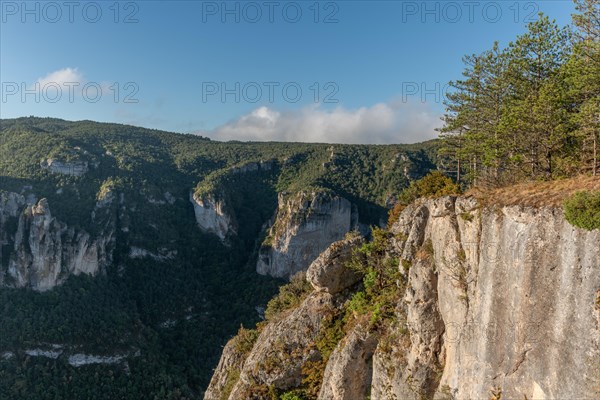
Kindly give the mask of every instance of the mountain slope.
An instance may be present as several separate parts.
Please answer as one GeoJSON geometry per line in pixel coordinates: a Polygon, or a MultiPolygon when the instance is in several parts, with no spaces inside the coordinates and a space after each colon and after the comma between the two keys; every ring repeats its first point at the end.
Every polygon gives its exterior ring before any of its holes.
{"type": "Polygon", "coordinates": [[[271,226],[277,226],[279,205],[300,193],[328,193],[346,199],[357,212],[357,222],[365,226],[383,221],[388,203],[411,181],[435,166],[436,142],[413,145],[375,146],[273,143],[220,143],[201,138],[122,125],[32,117],[0,121],[0,261],[0,356],[0,397],[9,399],[92,398],[200,398],[220,355],[221,345],[243,324],[250,327],[259,320],[259,310],[275,292],[281,281],[255,273],[259,251],[271,226]],[[228,221],[223,232],[202,223],[219,220],[220,215],[228,221]],[[207,199],[222,203],[219,215],[207,199]],[[206,208],[197,203],[206,199],[206,208]]]}

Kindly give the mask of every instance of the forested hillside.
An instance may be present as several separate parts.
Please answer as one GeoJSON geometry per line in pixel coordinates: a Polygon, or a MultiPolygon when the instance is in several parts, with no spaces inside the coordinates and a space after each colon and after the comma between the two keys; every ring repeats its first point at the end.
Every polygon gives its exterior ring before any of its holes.
{"type": "Polygon", "coordinates": [[[259,319],[259,311],[283,282],[256,274],[256,254],[265,225],[277,208],[277,196],[312,189],[330,190],[356,204],[362,224],[378,224],[385,220],[387,208],[410,182],[435,168],[437,141],[414,145],[364,146],[315,144],[214,142],[205,138],[113,124],[31,117],[0,121],[0,192],[4,200],[21,197],[32,204],[45,197],[52,217],[69,228],[62,235],[72,231],[88,233],[92,239],[106,234],[109,227],[114,246],[112,263],[93,277],[85,274],[67,277],[63,284],[45,292],[14,288],[8,273],[20,219],[9,215],[1,218],[1,263],[0,314],[0,399],[107,399],[130,398],[164,399],[201,398],[227,339],[242,325],[253,326],[259,319]],[[190,194],[199,191],[221,193],[228,197],[240,229],[224,243],[217,236],[202,232],[196,224],[190,194]],[[233,172],[253,162],[268,162],[272,169],[238,175],[233,172]]]}

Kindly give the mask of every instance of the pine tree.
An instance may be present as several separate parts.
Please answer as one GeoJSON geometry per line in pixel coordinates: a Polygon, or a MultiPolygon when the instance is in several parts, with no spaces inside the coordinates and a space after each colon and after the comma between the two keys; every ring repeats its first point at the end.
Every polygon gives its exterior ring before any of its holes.
{"type": "Polygon", "coordinates": [[[443,118],[445,125],[440,129],[441,135],[444,139],[441,154],[451,156],[456,160],[458,177],[463,167],[467,169],[471,181],[475,181],[483,172],[498,179],[507,151],[505,147],[506,140],[500,136],[498,128],[503,112],[507,86],[503,83],[502,76],[506,67],[506,57],[496,41],[492,49],[481,54],[466,56],[463,60],[466,66],[463,75],[465,79],[449,83],[454,90],[447,95],[446,108],[446,113],[443,118]]]}
{"type": "Polygon", "coordinates": [[[466,56],[463,60],[465,64],[463,79],[449,83],[453,90],[447,97],[443,128],[439,129],[442,140],[440,155],[447,169],[456,170],[457,181],[466,174],[469,183],[491,182],[496,185],[527,179],[552,179],[556,177],[573,175],[583,170],[598,174],[600,169],[600,0],[574,0],[579,14],[573,16],[573,30],[562,28],[541,13],[538,21],[528,24],[528,30],[502,51],[496,42],[492,49],[481,54],[466,56]]]}
{"type": "Polygon", "coordinates": [[[569,94],[572,102],[577,105],[577,112],[573,114],[572,119],[581,142],[581,155],[584,171],[590,171],[594,176],[600,173],[599,157],[600,133],[600,0],[574,0],[576,8],[579,13],[573,15],[575,49],[571,58],[565,67],[566,79],[571,89],[569,94]]]}
{"type": "MultiPolygon", "coordinates": [[[[581,14],[572,14],[576,42],[583,43],[598,43],[600,40],[600,0],[574,0],[576,10],[581,14]]],[[[600,63],[597,52],[593,51],[587,55],[596,63],[600,63]]]]}
{"type": "Polygon", "coordinates": [[[552,159],[555,155],[555,143],[565,141],[566,137],[556,138],[557,132],[567,133],[558,127],[565,122],[560,118],[550,118],[548,114],[560,107],[562,97],[557,92],[560,88],[558,73],[570,52],[567,29],[559,28],[555,21],[550,21],[548,17],[540,13],[540,19],[528,25],[528,31],[509,45],[509,64],[506,77],[511,92],[507,112],[503,117],[502,130],[518,139],[514,143],[518,162],[523,164],[531,178],[543,177],[552,178],[554,164],[552,159]],[[554,102],[554,104],[544,104],[547,102],[554,102]]]}

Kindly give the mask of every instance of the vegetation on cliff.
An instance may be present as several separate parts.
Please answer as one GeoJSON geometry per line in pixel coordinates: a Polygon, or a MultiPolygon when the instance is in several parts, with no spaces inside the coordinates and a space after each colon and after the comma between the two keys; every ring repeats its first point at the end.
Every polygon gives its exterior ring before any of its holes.
{"type": "MultiPolygon", "coordinates": [[[[358,283],[336,295],[340,305],[325,314],[317,335],[304,351],[309,352],[311,348],[319,356],[305,362],[301,369],[301,384],[293,389],[283,391],[273,386],[267,386],[259,382],[246,389],[247,397],[267,400],[294,399],[308,400],[317,398],[323,382],[326,367],[330,357],[342,339],[348,336],[353,330],[363,329],[381,339],[381,343],[391,342],[399,340],[395,327],[404,323],[398,320],[398,305],[405,289],[406,275],[400,272],[399,258],[395,256],[392,243],[393,235],[386,229],[375,228],[371,240],[352,248],[350,257],[345,263],[345,267],[358,273],[361,278],[358,283]]],[[[233,340],[237,354],[245,359],[251,351],[257,337],[270,324],[276,324],[300,306],[314,290],[307,281],[304,274],[297,274],[290,283],[281,287],[279,295],[275,296],[269,303],[266,320],[258,324],[257,331],[242,329],[233,340]]],[[[221,393],[221,398],[228,398],[230,391],[240,377],[239,373],[230,370],[228,378],[232,380],[221,393]]],[[[351,233],[346,240],[350,242],[356,233],[351,233]]]]}
{"type": "Polygon", "coordinates": [[[584,191],[576,193],[564,202],[564,208],[565,218],[573,225],[587,230],[600,229],[600,191],[596,192],[589,192],[584,191]]]}

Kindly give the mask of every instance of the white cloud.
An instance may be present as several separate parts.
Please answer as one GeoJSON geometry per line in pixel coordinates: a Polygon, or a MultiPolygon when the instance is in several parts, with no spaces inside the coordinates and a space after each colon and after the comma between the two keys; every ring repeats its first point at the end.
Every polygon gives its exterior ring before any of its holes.
{"type": "Polygon", "coordinates": [[[59,70],[52,72],[43,77],[38,79],[36,83],[39,83],[41,88],[50,83],[57,84],[62,87],[66,83],[83,83],[83,75],[79,72],[77,68],[64,68],[59,70]]]}
{"type": "MultiPolygon", "coordinates": [[[[55,99],[56,98],[60,99],[81,98],[83,95],[83,100],[92,103],[96,101],[89,101],[90,98],[95,100],[97,95],[102,99],[113,100],[115,95],[114,82],[108,82],[104,81],[100,82],[87,80],[81,72],[76,68],[67,67],[62,69],[51,72],[43,77],[38,78],[34,84],[30,86],[29,90],[39,90],[45,98],[55,99]],[[84,89],[86,85],[90,86],[91,90],[84,89]],[[56,94],[60,90],[60,95],[56,94]]],[[[117,90],[122,89],[119,99],[122,100],[127,91],[122,85],[117,90]]]]}
{"type": "Polygon", "coordinates": [[[398,101],[386,102],[351,110],[340,107],[330,110],[325,110],[316,105],[293,111],[280,112],[264,106],[212,130],[198,133],[218,140],[319,142],[364,144],[411,143],[423,141],[437,137],[434,129],[441,125],[439,113],[433,110],[426,104],[419,103],[415,104],[398,101]]]}

